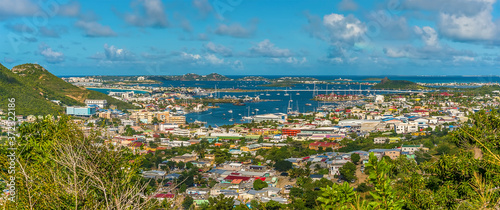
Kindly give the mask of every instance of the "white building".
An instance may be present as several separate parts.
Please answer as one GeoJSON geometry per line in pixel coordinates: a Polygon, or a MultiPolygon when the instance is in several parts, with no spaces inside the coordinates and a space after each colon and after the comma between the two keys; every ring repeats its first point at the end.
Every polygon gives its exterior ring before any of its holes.
{"type": "Polygon", "coordinates": [[[277,113],[275,114],[271,114],[257,115],[253,117],[253,119],[256,123],[266,121],[271,121],[286,122],[287,120],[287,114],[281,113],[277,113]]]}
{"type": "Polygon", "coordinates": [[[95,105],[99,107],[99,108],[103,108],[107,106],[107,100],[103,100],[91,99],[87,99],[86,98],[85,103],[88,106],[95,105]]]}

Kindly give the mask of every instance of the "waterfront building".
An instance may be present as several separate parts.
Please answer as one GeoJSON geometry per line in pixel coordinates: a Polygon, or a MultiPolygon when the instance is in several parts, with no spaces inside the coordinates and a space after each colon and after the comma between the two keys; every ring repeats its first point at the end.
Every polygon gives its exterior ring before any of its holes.
{"type": "Polygon", "coordinates": [[[93,105],[97,106],[102,109],[106,107],[107,105],[107,100],[103,100],[91,99],[87,99],[86,98],[85,103],[87,106],[91,106],[93,105]]]}
{"type": "Polygon", "coordinates": [[[69,115],[75,116],[88,117],[92,116],[96,114],[96,108],[92,107],[66,107],[66,114],[69,115]]]}

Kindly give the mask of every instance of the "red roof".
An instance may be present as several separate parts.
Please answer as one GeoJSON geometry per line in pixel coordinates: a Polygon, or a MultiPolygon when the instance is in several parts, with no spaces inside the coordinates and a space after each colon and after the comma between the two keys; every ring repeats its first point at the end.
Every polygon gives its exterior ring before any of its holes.
{"type": "Polygon", "coordinates": [[[322,142],[318,141],[316,142],[310,143],[310,146],[326,147],[332,147],[337,145],[337,143],[333,142],[322,142]]]}
{"type": "Polygon", "coordinates": [[[143,145],[143,143],[141,142],[133,142],[128,145],[134,147],[139,147],[143,145]]]}
{"type": "Polygon", "coordinates": [[[153,197],[158,198],[174,198],[175,196],[176,195],[171,193],[165,194],[161,193],[163,194],[157,194],[153,197]]]}
{"type": "Polygon", "coordinates": [[[251,177],[239,176],[232,175],[229,175],[225,178],[226,180],[230,180],[241,179],[242,181],[246,181],[250,180],[251,177]]]}

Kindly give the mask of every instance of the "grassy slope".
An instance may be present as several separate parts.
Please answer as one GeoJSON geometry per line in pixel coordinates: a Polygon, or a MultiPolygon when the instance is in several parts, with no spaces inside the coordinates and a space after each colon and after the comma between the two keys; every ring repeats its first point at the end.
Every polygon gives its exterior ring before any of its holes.
{"type": "MultiPolygon", "coordinates": [[[[62,111],[62,108],[54,104],[49,100],[59,100],[66,105],[84,105],[85,99],[106,99],[109,104],[117,105],[119,109],[135,108],[132,104],[117,100],[102,93],[78,87],[66,82],[47,71],[37,64],[24,64],[12,68],[19,73],[15,73],[2,66],[1,73],[2,83],[0,83],[0,90],[11,95],[17,95],[20,108],[18,114],[55,114],[62,111]]],[[[3,94],[1,103],[5,108],[6,104],[3,94]]]]}

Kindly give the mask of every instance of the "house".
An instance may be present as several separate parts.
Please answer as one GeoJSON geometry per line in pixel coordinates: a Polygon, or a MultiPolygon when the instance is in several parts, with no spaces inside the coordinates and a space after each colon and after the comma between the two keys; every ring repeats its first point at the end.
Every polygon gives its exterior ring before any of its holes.
{"type": "Polygon", "coordinates": [[[323,142],[317,141],[309,144],[309,149],[318,150],[321,148],[324,150],[327,148],[337,149],[341,147],[340,146],[338,143],[332,142],[323,142]]]}
{"type": "Polygon", "coordinates": [[[395,159],[396,159],[400,156],[401,152],[401,150],[397,149],[388,149],[384,152],[384,156],[387,156],[394,160],[395,159]]]}
{"type": "Polygon", "coordinates": [[[422,150],[420,149],[424,148],[422,144],[420,145],[402,145],[401,148],[401,152],[405,152],[409,154],[413,154],[417,151],[422,150]]]}
{"type": "Polygon", "coordinates": [[[180,162],[184,162],[184,163],[193,161],[197,160],[197,155],[193,154],[190,154],[189,153],[179,156],[174,157],[169,160],[172,161],[173,161],[177,163],[180,162]]]}
{"type": "Polygon", "coordinates": [[[386,137],[375,137],[374,140],[374,144],[382,144],[387,143],[385,142],[389,139],[386,137]]]}
{"type": "Polygon", "coordinates": [[[158,193],[160,194],[156,194],[154,197],[161,201],[165,200],[163,199],[171,200],[175,198],[175,194],[171,193],[158,193]]]}
{"type": "Polygon", "coordinates": [[[186,194],[191,195],[206,195],[208,194],[210,190],[207,188],[204,189],[200,188],[190,188],[186,190],[186,194]]]}
{"type": "Polygon", "coordinates": [[[332,160],[327,162],[329,170],[329,174],[332,175],[340,175],[339,169],[344,166],[347,162],[350,162],[347,160],[332,160]]]}
{"type": "Polygon", "coordinates": [[[107,105],[107,100],[103,100],[91,99],[86,99],[85,102],[86,105],[89,106],[95,105],[96,106],[102,109],[106,107],[107,105]]]}

